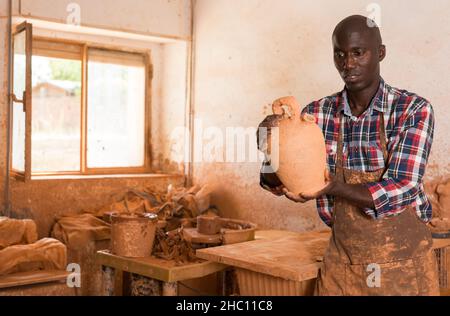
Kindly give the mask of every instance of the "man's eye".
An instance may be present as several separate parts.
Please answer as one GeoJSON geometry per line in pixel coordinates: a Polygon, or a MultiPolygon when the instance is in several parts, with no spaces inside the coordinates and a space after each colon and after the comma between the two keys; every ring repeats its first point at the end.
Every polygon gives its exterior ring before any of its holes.
{"type": "Polygon", "coordinates": [[[353,54],[358,57],[363,55],[363,54],[362,50],[355,50],[353,54]]]}
{"type": "Polygon", "coordinates": [[[343,58],[344,57],[344,53],[342,52],[335,52],[335,56],[339,58],[343,58]]]}

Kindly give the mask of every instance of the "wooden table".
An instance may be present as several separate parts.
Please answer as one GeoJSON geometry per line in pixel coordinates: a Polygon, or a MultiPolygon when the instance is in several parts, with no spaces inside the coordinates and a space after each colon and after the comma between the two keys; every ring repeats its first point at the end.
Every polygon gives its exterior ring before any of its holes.
{"type": "MultiPolygon", "coordinates": [[[[196,255],[201,258],[236,267],[241,295],[311,295],[313,292],[315,280],[322,265],[321,261],[328,245],[331,231],[297,233],[293,232],[268,230],[270,231],[256,231],[256,240],[242,243],[197,250],[196,255]]],[[[433,248],[441,248],[450,246],[450,239],[435,239],[433,248]]]]}
{"type": "Polygon", "coordinates": [[[225,270],[227,266],[220,263],[209,261],[204,261],[197,263],[190,263],[178,265],[173,261],[165,260],[154,257],[140,258],[131,258],[123,257],[111,254],[108,250],[104,250],[96,252],[96,262],[103,266],[103,272],[104,294],[109,295],[122,295],[123,291],[123,272],[128,272],[132,274],[149,278],[148,282],[162,282],[162,296],[176,296],[178,286],[177,282],[179,281],[197,278],[225,270]]]}

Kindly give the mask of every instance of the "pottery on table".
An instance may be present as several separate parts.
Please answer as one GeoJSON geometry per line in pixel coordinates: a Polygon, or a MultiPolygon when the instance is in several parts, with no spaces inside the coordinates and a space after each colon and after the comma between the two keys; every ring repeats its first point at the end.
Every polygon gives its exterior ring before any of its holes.
{"type": "Polygon", "coordinates": [[[278,99],[272,104],[272,112],[278,117],[277,121],[278,131],[278,145],[271,143],[274,139],[271,137],[266,138],[268,143],[267,147],[270,151],[271,163],[278,177],[286,188],[291,192],[295,194],[304,193],[309,194],[313,194],[319,191],[325,187],[325,176],[327,168],[326,163],[326,150],[324,137],[321,129],[315,122],[314,116],[307,114],[301,115],[300,106],[294,97],[291,96],[278,99]]]}
{"type": "Polygon", "coordinates": [[[151,257],[158,219],[157,215],[152,213],[111,213],[111,250],[113,254],[126,257],[151,257]]]}
{"type": "Polygon", "coordinates": [[[217,216],[206,216],[202,215],[197,217],[197,231],[202,234],[209,235],[219,234],[221,227],[220,217],[216,215],[217,216]]]}

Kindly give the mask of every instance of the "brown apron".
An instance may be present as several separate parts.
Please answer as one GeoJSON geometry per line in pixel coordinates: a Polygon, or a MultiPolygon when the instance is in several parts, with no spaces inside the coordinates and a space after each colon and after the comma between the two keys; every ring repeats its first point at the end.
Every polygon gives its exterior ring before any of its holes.
{"type": "MultiPolygon", "coordinates": [[[[411,206],[398,215],[375,220],[366,215],[361,208],[342,198],[335,197],[333,217],[332,234],[317,281],[315,295],[439,295],[439,289],[436,259],[433,254],[431,233],[424,223],[419,219],[411,206]]],[[[385,170],[381,169],[373,172],[362,172],[343,168],[343,146],[342,117],[340,123],[337,151],[336,166],[336,180],[351,184],[358,184],[380,181],[385,170]]],[[[387,150],[383,115],[381,112],[381,120],[380,143],[382,147],[385,163],[387,167],[387,150]]]]}

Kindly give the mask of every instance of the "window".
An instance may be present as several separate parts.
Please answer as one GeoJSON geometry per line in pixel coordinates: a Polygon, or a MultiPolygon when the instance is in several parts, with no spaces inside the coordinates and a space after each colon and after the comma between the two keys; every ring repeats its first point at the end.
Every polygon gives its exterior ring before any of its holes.
{"type": "Polygon", "coordinates": [[[94,49],[88,49],[88,67],[87,102],[88,106],[87,115],[87,168],[118,167],[138,167],[144,165],[145,125],[145,63],[142,56],[116,52],[111,52],[94,49]]]}
{"type": "Polygon", "coordinates": [[[30,154],[31,144],[31,84],[31,45],[32,31],[31,24],[23,23],[17,27],[13,37],[13,73],[11,101],[12,103],[12,131],[10,134],[12,139],[10,151],[11,151],[11,170],[12,174],[22,179],[29,179],[31,176],[31,158],[30,154]]]}
{"type": "Polygon", "coordinates": [[[53,43],[34,40],[33,45],[32,68],[32,160],[32,173],[76,172],[81,171],[80,153],[81,149],[81,119],[82,97],[81,92],[82,80],[81,76],[82,70],[82,47],[77,45],[65,45],[61,43],[53,43]]]}
{"type": "Polygon", "coordinates": [[[13,88],[16,101],[13,106],[12,149],[12,169],[17,174],[39,175],[70,174],[140,173],[149,171],[150,162],[149,147],[149,94],[151,78],[151,69],[148,52],[127,52],[92,46],[85,43],[63,42],[34,37],[31,44],[25,40],[26,32],[21,32],[14,35],[14,73],[13,88]],[[26,117],[25,104],[17,96],[25,95],[23,91],[30,91],[29,118],[26,117]],[[31,144],[27,150],[26,123],[31,126],[28,140],[31,144]],[[25,89],[27,76],[32,78],[29,90],[25,89]],[[26,45],[32,45],[32,53],[26,54],[26,45]],[[25,70],[27,66],[31,68],[31,74],[25,70]],[[28,160],[30,167],[26,166],[28,160]]]}

